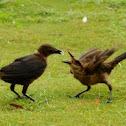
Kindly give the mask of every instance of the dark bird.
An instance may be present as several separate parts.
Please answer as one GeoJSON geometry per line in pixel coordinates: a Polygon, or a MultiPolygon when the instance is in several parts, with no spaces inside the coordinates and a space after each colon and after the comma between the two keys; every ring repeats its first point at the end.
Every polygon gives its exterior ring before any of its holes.
{"type": "Polygon", "coordinates": [[[112,92],[112,88],[111,83],[109,79],[109,76],[114,67],[121,61],[125,59],[126,57],[126,52],[118,56],[112,60],[107,62],[103,62],[112,55],[117,49],[117,48],[108,49],[103,51],[98,50],[98,48],[94,48],[82,54],[78,60],[74,58],[74,56],[69,52],[68,52],[70,55],[72,59],[71,61],[62,61],[65,63],[69,64],[69,65],[71,68],[70,72],[73,74],[74,78],[75,78],[81,82],[82,84],[87,86],[87,89],[79,93],[75,96],[74,97],[78,98],[82,94],[85,92],[90,90],[92,85],[94,85],[98,83],[104,83],[108,86],[110,93],[109,92],[109,97],[107,103],[111,102],[112,92]]]}
{"type": "Polygon", "coordinates": [[[12,63],[7,66],[3,67],[0,71],[0,78],[4,81],[10,83],[11,83],[10,89],[20,98],[22,98],[14,89],[16,84],[18,84],[23,85],[23,89],[22,91],[23,95],[32,100],[32,101],[36,101],[33,98],[26,94],[26,92],[30,84],[35,80],[42,75],[45,70],[45,69],[47,66],[47,57],[52,54],[62,54],[62,51],[48,44],[43,44],[45,45],[42,45],[38,48],[37,53],[30,55],[22,57],[17,59],[12,63]]]}

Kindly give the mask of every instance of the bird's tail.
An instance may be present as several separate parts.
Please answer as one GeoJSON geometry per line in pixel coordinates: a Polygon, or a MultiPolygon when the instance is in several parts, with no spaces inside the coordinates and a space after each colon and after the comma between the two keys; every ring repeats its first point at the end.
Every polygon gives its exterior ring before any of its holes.
{"type": "Polygon", "coordinates": [[[126,52],[118,56],[111,61],[110,60],[109,65],[111,65],[112,69],[120,62],[125,59],[126,59],[126,52]]]}

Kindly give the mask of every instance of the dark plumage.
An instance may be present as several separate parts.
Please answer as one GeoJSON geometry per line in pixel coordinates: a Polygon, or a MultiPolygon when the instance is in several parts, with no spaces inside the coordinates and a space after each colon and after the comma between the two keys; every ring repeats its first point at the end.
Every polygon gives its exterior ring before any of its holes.
{"type": "Polygon", "coordinates": [[[104,62],[107,58],[111,56],[116,50],[116,48],[109,49],[102,51],[101,51],[96,48],[94,48],[82,54],[78,60],[73,57],[71,53],[69,53],[72,59],[71,61],[62,61],[65,63],[69,64],[71,68],[71,72],[74,76],[74,78],[78,79],[82,84],[87,86],[87,89],[79,93],[75,96],[73,97],[78,97],[83,93],[90,90],[92,84],[93,85],[94,85],[98,83],[105,83],[108,87],[110,91],[109,97],[107,102],[110,102],[111,100],[112,92],[112,88],[111,84],[109,80],[109,76],[112,70],[118,63],[126,58],[126,52],[122,54],[114,59],[108,62],[104,62]]]}
{"type": "Polygon", "coordinates": [[[52,54],[60,54],[63,52],[48,44],[44,44],[38,48],[38,52],[34,54],[22,57],[17,59],[12,63],[7,66],[3,67],[0,71],[0,78],[4,81],[12,84],[10,88],[17,96],[21,98],[21,97],[14,89],[16,84],[20,84],[23,85],[23,89],[22,91],[23,95],[27,97],[33,101],[35,101],[35,100],[26,94],[27,89],[29,85],[30,84],[36,79],[41,76],[43,72],[44,72],[47,65],[47,57],[52,54]]]}

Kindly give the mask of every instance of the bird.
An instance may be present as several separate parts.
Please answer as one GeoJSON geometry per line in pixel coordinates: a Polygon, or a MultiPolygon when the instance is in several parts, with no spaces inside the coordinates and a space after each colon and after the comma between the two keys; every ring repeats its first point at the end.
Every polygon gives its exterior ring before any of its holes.
{"type": "Polygon", "coordinates": [[[51,55],[52,54],[61,54],[64,52],[56,48],[49,44],[43,44],[38,48],[37,53],[31,54],[32,55],[27,55],[23,57],[15,59],[13,62],[6,66],[2,68],[1,67],[0,74],[0,79],[6,82],[11,84],[10,88],[18,97],[19,98],[27,97],[28,98],[34,102],[35,101],[32,97],[27,94],[26,93],[28,88],[31,83],[42,75],[45,70],[47,66],[47,57],[51,55]],[[14,89],[16,84],[22,85],[23,87],[22,92],[23,96],[20,96],[14,89]]]}
{"type": "Polygon", "coordinates": [[[62,62],[68,64],[70,67],[70,72],[73,74],[74,78],[80,81],[80,83],[88,87],[87,88],[87,89],[81,92],[74,96],[72,97],[79,98],[81,94],[90,90],[92,85],[94,85],[100,83],[102,84],[103,83],[107,85],[110,92],[109,91],[109,96],[107,101],[105,102],[108,103],[112,102],[112,91],[113,89],[111,84],[110,79],[109,77],[112,71],[119,62],[125,59],[126,59],[126,52],[125,52],[120,55],[109,61],[106,61],[112,54],[118,50],[118,47],[116,46],[110,49],[107,49],[102,51],[97,48],[97,47],[89,49],[89,50],[81,54],[81,56],[77,59],[69,52],[68,52],[71,58],[71,61],[66,60],[62,62]]]}

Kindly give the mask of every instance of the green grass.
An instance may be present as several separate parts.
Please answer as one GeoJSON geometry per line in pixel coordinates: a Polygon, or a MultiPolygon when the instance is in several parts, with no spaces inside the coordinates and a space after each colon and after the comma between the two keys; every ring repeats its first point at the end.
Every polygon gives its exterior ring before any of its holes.
{"type": "MultiPolygon", "coordinates": [[[[122,53],[126,50],[126,0],[52,0],[48,1],[46,0],[9,0],[11,1],[0,0],[0,68],[12,62],[15,58],[34,53],[41,44],[49,43],[60,49],[64,50],[65,54],[64,56],[58,55],[53,55],[48,58],[48,66],[44,74],[30,85],[27,93],[38,101],[34,103],[27,99],[17,100],[15,94],[9,90],[10,86],[11,85],[0,80],[0,125],[3,126],[71,126],[122,126],[126,125],[126,61],[121,62],[113,71],[110,77],[113,88],[113,102],[109,104],[104,104],[108,97],[109,92],[108,88],[103,84],[93,85],[91,90],[83,95],[78,99],[70,99],[67,95],[74,95],[86,88],[77,81],[69,72],[69,67],[62,63],[61,61],[65,59],[71,59],[66,51],[70,51],[76,58],[84,51],[96,46],[102,49],[110,48],[116,45],[121,45],[121,47],[110,59],[122,53]],[[18,109],[10,106],[10,103],[14,103],[21,104],[25,109],[18,109]],[[88,20],[85,24],[81,21],[84,16],[87,16],[88,20]],[[95,100],[100,96],[100,104],[96,105],[95,100]]],[[[22,87],[18,84],[15,89],[21,94],[22,87]]]]}

